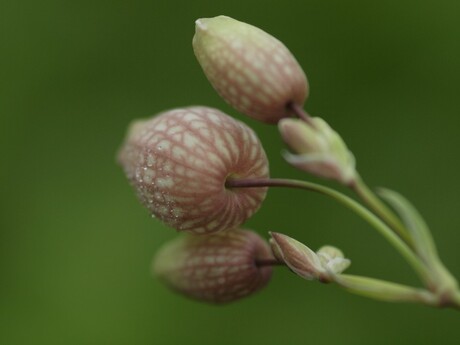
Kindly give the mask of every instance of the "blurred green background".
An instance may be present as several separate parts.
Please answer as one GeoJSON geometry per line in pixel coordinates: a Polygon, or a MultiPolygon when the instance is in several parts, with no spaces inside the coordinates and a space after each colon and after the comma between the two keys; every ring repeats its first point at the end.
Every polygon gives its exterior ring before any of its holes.
{"type": "MultiPolygon", "coordinates": [[[[371,185],[382,185],[401,191],[417,205],[432,227],[445,264],[460,278],[459,150],[460,1],[240,1],[113,1],[4,0],[0,2],[0,196],[0,344],[203,344],[459,344],[460,313],[411,305],[386,304],[351,295],[335,287],[302,280],[278,267],[270,285],[262,292],[238,303],[220,307],[201,304],[174,294],[149,275],[152,255],[164,242],[175,237],[174,231],[151,219],[137,201],[114,157],[130,121],[174,107],[201,104],[217,107],[248,123],[258,132],[270,158],[272,177],[305,177],[284,163],[279,153],[283,147],[275,128],[261,124],[235,113],[215,93],[203,75],[190,47],[196,18],[225,14],[260,27],[279,38],[290,48],[304,68],[311,84],[311,96],[306,107],[311,114],[322,116],[341,133],[357,157],[359,169],[371,185]]],[[[342,248],[353,262],[349,272],[417,284],[415,276],[398,255],[375,231],[348,211],[320,195],[278,189],[270,191],[262,208],[246,225],[264,235],[270,230],[287,233],[315,249],[328,242],[342,248]]]]}

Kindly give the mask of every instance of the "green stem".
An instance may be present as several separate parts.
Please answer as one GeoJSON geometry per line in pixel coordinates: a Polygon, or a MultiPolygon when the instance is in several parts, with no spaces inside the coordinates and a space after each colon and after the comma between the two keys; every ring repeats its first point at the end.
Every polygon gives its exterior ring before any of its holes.
{"type": "Polygon", "coordinates": [[[279,261],[276,259],[256,259],[255,262],[256,267],[273,266],[284,266],[287,265],[283,262],[279,261]]]}
{"type": "Polygon", "coordinates": [[[351,186],[354,191],[364,202],[371,209],[381,218],[408,244],[412,247],[413,246],[412,239],[409,233],[404,225],[401,221],[375,194],[364,182],[359,175],[358,175],[355,181],[351,186]]]}
{"type": "Polygon", "coordinates": [[[324,186],[309,182],[297,180],[285,179],[227,179],[225,186],[228,188],[242,188],[265,187],[282,187],[302,189],[313,191],[330,197],[352,210],[371,225],[378,231],[395,247],[420,276],[424,282],[429,281],[429,275],[425,266],[417,256],[413,252],[409,246],[398,236],[380,219],[364,207],[349,197],[334,190],[324,186]]]}
{"type": "Polygon", "coordinates": [[[448,270],[444,265],[440,259],[437,255],[435,258],[427,263],[428,270],[430,271],[431,281],[429,287],[432,292],[439,296],[444,304],[450,306],[456,306],[456,308],[460,309],[460,292],[458,289],[458,284],[456,279],[448,270]]]}
{"type": "Polygon", "coordinates": [[[290,109],[297,117],[305,122],[309,125],[314,128],[316,128],[316,125],[313,120],[311,116],[299,105],[295,103],[291,103],[288,105],[288,109],[290,109]]]}
{"type": "Polygon", "coordinates": [[[364,202],[367,206],[371,209],[394,230],[409,246],[413,247],[413,243],[409,233],[404,225],[398,217],[378,198],[375,194],[364,182],[357,173],[357,177],[351,187],[354,191],[364,202]]]}

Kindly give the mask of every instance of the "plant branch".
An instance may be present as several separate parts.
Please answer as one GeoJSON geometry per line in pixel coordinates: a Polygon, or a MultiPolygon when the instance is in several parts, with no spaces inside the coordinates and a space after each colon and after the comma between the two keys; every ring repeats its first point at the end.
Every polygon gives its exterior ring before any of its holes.
{"type": "Polygon", "coordinates": [[[314,128],[316,128],[316,124],[313,121],[311,116],[299,105],[295,103],[289,103],[288,108],[289,109],[300,119],[302,120],[314,128]]]}
{"type": "Polygon", "coordinates": [[[413,268],[425,283],[430,281],[429,274],[426,267],[418,257],[414,253],[408,245],[386,225],[383,221],[360,204],[349,197],[330,188],[313,183],[304,181],[287,179],[274,179],[228,179],[225,184],[226,188],[243,188],[266,187],[282,187],[302,189],[311,191],[326,195],[332,198],[353,211],[371,225],[393,245],[413,268]]]}
{"type": "Polygon", "coordinates": [[[401,221],[375,194],[364,182],[361,177],[357,173],[357,176],[353,183],[350,186],[353,191],[360,197],[367,206],[371,209],[394,230],[407,244],[413,248],[413,242],[408,231],[404,225],[401,221]]]}
{"type": "Polygon", "coordinates": [[[257,267],[272,266],[285,266],[285,263],[277,260],[278,259],[257,259],[255,260],[255,264],[257,267]]]}

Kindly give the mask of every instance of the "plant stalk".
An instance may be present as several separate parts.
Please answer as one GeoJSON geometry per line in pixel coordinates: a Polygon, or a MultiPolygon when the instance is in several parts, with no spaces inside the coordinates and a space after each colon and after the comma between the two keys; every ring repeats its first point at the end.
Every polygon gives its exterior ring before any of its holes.
{"type": "Polygon", "coordinates": [[[360,197],[367,206],[371,209],[394,230],[407,244],[413,247],[412,240],[409,233],[404,225],[398,217],[378,198],[375,194],[364,182],[358,173],[357,176],[353,183],[350,186],[353,191],[360,197]]]}
{"type": "Polygon", "coordinates": [[[270,179],[228,179],[225,184],[226,188],[243,188],[266,187],[282,187],[302,189],[311,191],[326,195],[332,198],[353,211],[372,226],[392,244],[400,253],[417,273],[425,283],[430,281],[429,273],[420,258],[416,256],[409,246],[397,235],[383,221],[360,204],[349,197],[330,188],[310,182],[288,179],[281,179],[274,178],[270,179]]]}

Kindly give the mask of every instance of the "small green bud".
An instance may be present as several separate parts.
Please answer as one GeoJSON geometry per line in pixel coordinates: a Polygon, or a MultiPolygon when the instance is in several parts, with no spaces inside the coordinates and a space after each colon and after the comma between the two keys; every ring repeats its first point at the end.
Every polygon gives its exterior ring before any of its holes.
{"type": "Polygon", "coordinates": [[[322,263],[323,267],[327,268],[327,270],[335,274],[339,274],[341,273],[350,266],[351,262],[350,260],[345,258],[343,252],[339,249],[335,247],[331,246],[322,246],[317,252],[317,254],[320,259],[322,263]]]}
{"type": "Polygon", "coordinates": [[[335,180],[343,184],[348,185],[356,179],[355,160],[353,154],[349,151],[339,134],[332,129],[325,121],[317,117],[310,120],[313,122],[309,124],[300,119],[283,119],[278,123],[279,130],[283,139],[295,154],[287,152],[284,155],[285,159],[292,165],[300,169],[320,177],[335,180]]]}
{"type": "Polygon", "coordinates": [[[290,51],[277,39],[258,28],[225,16],[196,20],[196,31],[193,41],[194,52],[207,78],[222,98],[239,111],[255,119],[269,123],[276,123],[279,119],[291,115],[288,106],[293,103],[302,106],[308,95],[308,83],[304,72],[290,51]]]}

